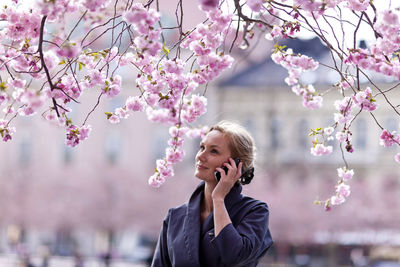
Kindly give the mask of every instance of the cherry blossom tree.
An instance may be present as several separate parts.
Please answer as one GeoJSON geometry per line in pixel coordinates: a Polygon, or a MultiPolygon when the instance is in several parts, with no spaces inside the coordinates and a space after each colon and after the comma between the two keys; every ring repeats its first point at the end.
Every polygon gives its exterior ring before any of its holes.
{"type": "MultiPolygon", "coordinates": [[[[289,75],[285,80],[295,94],[300,97],[305,108],[316,110],[321,107],[326,94],[337,94],[337,100],[332,111],[333,124],[311,130],[312,142],[311,153],[316,156],[331,154],[333,148],[326,143],[330,140],[338,141],[343,157],[343,166],[338,166],[338,181],[335,194],[326,200],[316,202],[324,205],[327,210],[344,202],[350,194],[350,181],[354,173],[347,163],[345,155],[354,151],[351,141],[353,123],[361,113],[369,112],[371,117],[382,130],[382,135],[376,138],[386,147],[400,144],[398,134],[383,128],[374,114],[377,108],[387,105],[396,114],[400,114],[389,95],[398,85],[385,89],[374,83],[370,73],[378,73],[396,80],[400,79],[400,62],[398,56],[400,45],[398,9],[391,0],[378,6],[376,1],[368,0],[200,0],[199,6],[207,18],[192,29],[184,28],[183,19],[191,13],[183,8],[183,0],[176,0],[176,27],[165,27],[162,23],[158,0],[144,2],[129,0],[38,0],[34,1],[12,0],[0,8],[0,101],[4,114],[0,122],[0,134],[4,142],[10,141],[16,130],[12,123],[20,117],[39,114],[47,121],[65,129],[67,146],[74,147],[89,137],[91,130],[90,117],[101,101],[112,99],[123,90],[123,70],[136,74],[136,93],[126,98],[125,105],[105,113],[105,119],[114,124],[136,112],[145,112],[149,121],[169,125],[170,139],[166,148],[165,157],[156,161],[155,173],[149,178],[149,184],[158,187],[174,174],[174,165],[184,157],[183,143],[185,139],[205,135],[207,127],[196,126],[197,119],[206,112],[207,105],[206,90],[208,84],[234,64],[233,51],[256,45],[254,40],[264,37],[275,43],[271,56],[276,63],[287,69],[289,75]],[[295,53],[289,48],[279,44],[280,39],[297,38],[302,34],[315,35],[329,48],[332,60],[330,65],[323,64],[308,56],[295,53]],[[312,71],[321,66],[334,71],[337,75],[337,80],[327,92],[321,92],[311,84],[305,84],[301,78],[303,73],[312,71]],[[97,91],[97,99],[83,121],[72,121],[71,116],[71,103],[90,104],[81,102],[81,96],[89,91],[97,91]],[[357,45],[366,31],[372,37],[366,49],[357,45]],[[165,33],[174,31],[177,37],[175,42],[166,42],[165,33]],[[363,88],[362,80],[369,80],[369,87],[363,88]],[[67,20],[74,23],[71,27],[66,24],[67,20]]],[[[400,163],[400,152],[393,157],[400,163]]]]}

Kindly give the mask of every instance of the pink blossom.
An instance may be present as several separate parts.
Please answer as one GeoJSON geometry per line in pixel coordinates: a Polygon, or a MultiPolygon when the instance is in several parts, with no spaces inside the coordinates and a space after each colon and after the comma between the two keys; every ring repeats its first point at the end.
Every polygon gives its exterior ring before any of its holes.
{"type": "Polygon", "coordinates": [[[337,111],[338,111],[342,114],[346,116],[347,115],[351,112],[353,104],[353,102],[350,97],[344,97],[344,98],[340,100],[336,100],[334,103],[334,105],[337,111]]]}
{"type": "Polygon", "coordinates": [[[200,137],[201,138],[203,138],[209,130],[209,127],[207,126],[203,126],[205,127],[197,128],[193,128],[188,130],[186,134],[186,136],[192,139],[200,137]]]}
{"type": "Polygon", "coordinates": [[[57,118],[56,114],[54,113],[56,112],[52,112],[48,113],[45,117],[45,119],[48,121],[55,121],[57,118]]]}
{"type": "Polygon", "coordinates": [[[51,70],[57,66],[60,61],[56,54],[53,50],[49,50],[44,52],[44,58],[46,65],[49,70],[51,70]]]}
{"type": "Polygon", "coordinates": [[[146,114],[148,119],[153,122],[166,123],[167,123],[175,119],[170,117],[170,111],[167,109],[154,109],[150,107],[149,106],[146,110],[146,114]]]}
{"type": "Polygon", "coordinates": [[[128,112],[125,108],[116,108],[114,113],[120,118],[126,119],[128,118],[130,114],[128,112]]]}
{"type": "Polygon", "coordinates": [[[10,77],[7,81],[8,85],[11,86],[15,87],[16,88],[24,88],[26,84],[26,80],[22,80],[17,78],[11,79],[10,77]]]}
{"type": "Polygon", "coordinates": [[[81,49],[79,44],[74,42],[68,42],[64,44],[63,44],[56,52],[59,57],[71,59],[75,58],[77,56],[81,49]]]}
{"type": "Polygon", "coordinates": [[[106,80],[105,83],[106,85],[104,89],[103,89],[106,95],[110,98],[112,98],[119,94],[121,90],[121,78],[119,75],[115,75],[112,79],[111,77],[110,80],[106,80]]]}
{"type": "Polygon", "coordinates": [[[397,14],[391,10],[384,10],[379,17],[382,19],[385,24],[394,25],[399,25],[399,19],[397,14]]]}
{"type": "Polygon", "coordinates": [[[7,93],[4,92],[0,92],[0,105],[1,105],[7,101],[9,97],[7,94],[7,93]]]}
{"type": "Polygon", "coordinates": [[[45,94],[41,94],[35,91],[31,90],[29,90],[22,92],[22,93],[19,97],[19,101],[25,105],[18,110],[19,114],[23,116],[27,116],[35,114],[38,109],[44,104],[47,99],[47,95],[45,94]]]}
{"type": "Polygon", "coordinates": [[[205,97],[196,95],[192,95],[190,103],[183,112],[182,116],[186,121],[190,123],[194,121],[206,112],[207,100],[205,97]]]}
{"type": "Polygon", "coordinates": [[[67,127],[67,134],[65,142],[67,146],[74,147],[80,143],[80,141],[82,141],[88,138],[89,135],[91,130],[91,126],[90,125],[86,126],[78,127],[74,125],[67,127]]]}
{"type": "Polygon", "coordinates": [[[83,126],[79,128],[80,133],[79,136],[79,140],[84,140],[88,138],[90,133],[92,129],[90,125],[86,126],[83,126]]]}
{"type": "Polygon", "coordinates": [[[199,0],[201,7],[204,11],[205,11],[216,8],[218,6],[219,2],[219,0],[199,0]]]}
{"type": "Polygon", "coordinates": [[[332,127],[327,127],[323,129],[324,133],[329,136],[330,135],[334,132],[334,128],[332,127]]]}
{"type": "Polygon", "coordinates": [[[340,183],[340,184],[336,186],[336,191],[339,195],[340,196],[344,198],[348,197],[350,194],[351,193],[350,186],[343,183],[340,183]]]}
{"type": "Polygon", "coordinates": [[[83,0],[83,5],[91,11],[94,12],[98,10],[98,9],[102,9],[106,7],[110,1],[111,0],[85,0],[84,2],[83,0]]]}
{"type": "Polygon", "coordinates": [[[5,114],[13,114],[15,110],[13,106],[8,106],[4,108],[3,111],[5,114]]]}
{"type": "Polygon", "coordinates": [[[347,4],[347,6],[350,10],[359,11],[366,11],[369,5],[369,0],[346,0],[347,4]]]}
{"type": "Polygon", "coordinates": [[[397,163],[400,163],[400,153],[397,153],[394,158],[397,163]]]}
{"type": "Polygon", "coordinates": [[[350,141],[351,139],[351,135],[347,132],[343,132],[343,131],[341,132],[337,132],[335,138],[336,136],[336,138],[339,142],[350,141]]]}
{"type": "Polygon", "coordinates": [[[130,63],[135,61],[135,55],[133,53],[129,52],[124,55],[120,57],[119,65],[121,66],[125,66],[130,64],[130,63]]]}
{"type": "Polygon", "coordinates": [[[340,83],[340,87],[344,90],[346,90],[350,88],[354,85],[354,78],[350,77],[352,76],[347,76],[346,79],[341,81],[340,83]]]}
{"type": "Polygon", "coordinates": [[[175,126],[173,126],[169,128],[169,134],[173,137],[182,137],[187,133],[189,129],[186,127],[181,127],[179,128],[175,126]]]}
{"type": "Polygon", "coordinates": [[[143,111],[144,107],[144,104],[142,98],[137,96],[130,96],[126,101],[126,103],[125,104],[127,109],[131,111],[143,111]]]}
{"type": "Polygon", "coordinates": [[[169,73],[173,73],[179,75],[183,73],[184,62],[182,60],[178,59],[174,60],[167,60],[162,63],[163,67],[164,70],[169,73]]]}
{"type": "Polygon", "coordinates": [[[6,120],[0,119],[0,135],[3,141],[6,142],[10,140],[12,140],[12,136],[16,131],[17,130],[13,127],[9,127],[7,124],[9,123],[6,120]]]}
{"type": "Polygon", "coordinates": [[[319,109],[323,104],[323,100],[322,96],[316,95],[318,96],[314,96],[310,94],[304,94],[303,97],[303,106],[307,108],[314,109],[319,109]]]}
{"type": "Polygon", "coordinates": [[[101,71],[101,72],[97,69],[92,69],[88,71],[88,76],[90,80],[91,86],[102,85],[105,83],[106,76],[105,72],[101,71]]]}
{"type": "Polygon", "coordinates": [[[154,94],[149,92],[147,92],[144,94],[145,102],[146,104],[151,107],[154,107],[157,102],[160,98],[158,94],[154,94]]]}
{"type": "Polygon", "coordinates": [[[256,12],[260,12],[260,11],[263,7],[263,5],[264,1],[262,0],[247,0],[246,3],[250,8],[252,11],[256,12]]]}
{"type": "Polygon", "coordinates": [[[333,205],[339,205],[345,202],[345,198],[340,195],[338,196],[332,196],[330,200],[330,203],[333,205]]]}
{"type": "Polygon", "coordinates": [[[384,129],[381,134],[380,139],[380,145],[384,146],[385,147],[390,147],[394,145],[395,144],[399,144],[400,146],[400,136],[395,133],[397,132],[393,131],[391,134],[388,130],[384,129]]]}
{"type": "Polygon", "coordinates": [[[160,187],[165,181],[165,179],[164,177],[159,174],[161,173],[156,172],[149,178],[148,183],[149,185],[156,188],[160,187]]]}
{"type": "Polygon", "coordinates": [[[174,171],[171,163],[170,165],[166,160],[162,159],[158,159],[156,162],[156,168],[158,172],[162,177],[169,178],[173,176],[174,176],[174,171]]]}
{"type": "Polygon", "coordinates": [[[120,118],[116,115],[111,115],[113,116],[110,116],[108,120],[109,120],[110,123],[115,124],[119,123],[120,122],[120,118]]]}
{"type": "Polygon", "coordinates": [[[377,104],[375,103],[375,99],[372,98],[372,93],[370,88],[368,86],[365,91],[358,92],[355,96],[353,94],[352,98],[355,104],[361,108],[366,110],[368,111],[372,111],[376,109],[377,108],[377,104]]]}
{"type": "Polygon", "coordinates": [[[276,25],[274,25],[270,33],[270,36],[273,38],[280,38],[282,35],[282,30],[280,26],[276,25]]]}
{"type": "Polygon", "coordinates": [[[344,181],[348,181],[348,180],[352,179],[352,178],[354,174],[354,172],[351,168],[351,170],[347,170],[345,166],[344,168],[338,168],[337,171],[338,173],[338,177],[342,178],[344,181]]]}
{"type": "Polygon", "coordinates": [[[184,151],[183,150],[175,149],[168,147],[166,150],[166,159],[168,163],[175,164],[179,162],[183,159],[184,153],[184,151]]]}
{"type": "Polygon", "coordinates": [[[327,155],[331,153],[332,153],[333,147],[331,146],[326,146],[323,144],[317,144],[311,148],[311,153],[312,155],[317,156],[327,155]]]}

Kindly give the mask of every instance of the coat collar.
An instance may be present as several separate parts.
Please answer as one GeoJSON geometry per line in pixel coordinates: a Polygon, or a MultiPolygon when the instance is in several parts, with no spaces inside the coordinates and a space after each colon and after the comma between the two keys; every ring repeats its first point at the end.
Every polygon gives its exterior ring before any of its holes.
{"type": "MultiPolygon", "coordinates": [[[[186,213],[186,218],[184,224],[185,244],[188,251],[188,255],[195,266],[200,266],[199,257],[199,249],[200,235],[202,227],[200,220],[200,211],[201,201],[203,197],[205,184],[203,181],[197,187],[191,196],[188,203],[186,213]]],[[[234,205],[244,197],[241,194],[242,188],[240,184],[236,184],[231,190],[225,198],[225,204],[228,213],[234,205]]],[[[205,222],[208,225],[203,225],[203,229],[206,228],[213,228],[213,214],[212,212],[205,222]]]]}

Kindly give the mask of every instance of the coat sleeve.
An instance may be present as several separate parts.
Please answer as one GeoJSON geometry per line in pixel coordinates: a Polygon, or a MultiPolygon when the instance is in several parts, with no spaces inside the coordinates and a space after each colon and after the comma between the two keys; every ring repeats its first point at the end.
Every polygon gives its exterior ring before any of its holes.
{"type": "Polygon", "coordinates": [[[240,265],[245,265],[249,262],[253,262],[257,259],[264,255],[273,242],[270,233],[268,225],[269,213],[267,205],[263,204],[264,205],[258,205],[250,210],[240,222],[235,226],[231,223],[224,227],[222,230],[211,242],[215,245],[219,252],[221,260],[224,264],[229,266],[240,265]]]}
{"type": "Polygon", "coordinates": [[[154,254],[151,266],[154,267],[171,267],[172,265],[169,258],[167,241],[167,237],[168,223],[170,215],[170,211],[169,211],[166,217],[163,222],[163,223],[159,237],[154,254]]]}

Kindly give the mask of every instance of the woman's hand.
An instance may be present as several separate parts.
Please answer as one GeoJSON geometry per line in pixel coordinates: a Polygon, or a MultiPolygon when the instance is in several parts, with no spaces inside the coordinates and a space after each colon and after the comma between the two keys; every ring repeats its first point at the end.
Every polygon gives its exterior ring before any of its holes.
{"type": "Polygon", "coordinates": [[[236,165],[235,161],[231,158],[229,158],[229,163],[224,163],[224,165],[228,170],[226,174],[224,170],[220,167],[215,169],[221,173],[221,178],[217,185],[214,189],[212,193],[212,199],[215,200],[224,200],[225,196],[229,193],[231,189],[240,177],[241,176],[242,162],[240,162],[236,167],[236,165]]]}

